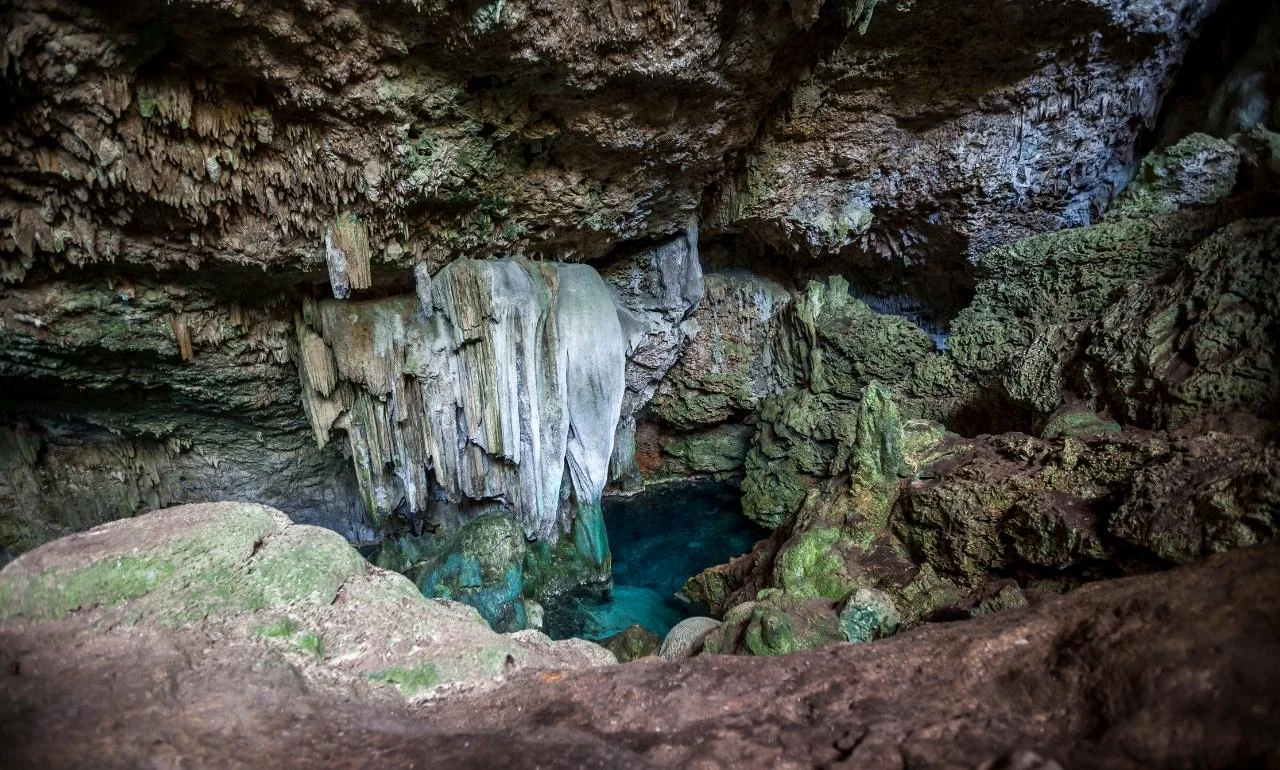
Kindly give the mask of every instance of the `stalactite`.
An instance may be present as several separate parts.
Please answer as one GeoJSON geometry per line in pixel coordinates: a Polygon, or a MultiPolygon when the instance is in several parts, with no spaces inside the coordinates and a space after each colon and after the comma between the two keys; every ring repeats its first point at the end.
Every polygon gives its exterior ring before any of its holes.
{"type": "Polygon", "coordinates": [[[181,356],[184,361],[191,361],[194,357],[191,335],[186,318],[180,313],[171,316],[171,323],[174,337],[179,349],[181,356]]]}
{"type": "Polygon", "coordinates": [[[599,506],[623,398],[625,355],[617,308],[608,288],[592,267],[513,260],[483,261],[460,260],[419,286],[430,295],[431,314],[419,312],[424,300],[415,295],[365,302],[324,301],[305,305],[296,319],[297,353],[307,413],[320,444],[338,427],[347,434],[363,498],[376,521],[400,510],[414,516],[465,517],[470,509],[488,508],[495,499],[504,502],[532,538],[552,543],[570,527],[579,506],[599,506]],[[566,479],[573,485],[568,507],[562,485],[566,479]]]}

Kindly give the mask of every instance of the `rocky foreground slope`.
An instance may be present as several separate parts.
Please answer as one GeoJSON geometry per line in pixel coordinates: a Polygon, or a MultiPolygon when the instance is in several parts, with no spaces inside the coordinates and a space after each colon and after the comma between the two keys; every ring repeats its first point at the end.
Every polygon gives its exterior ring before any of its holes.
{"type": "Polygon", "coordinates": [[[264,508],[197,506],[161,512],[59,541],[19,560],[0,573],[5,612],[0,628],[3,687],[0,756],[8,766],[130,768],[142,765],[385,767],[904,767],[1041,768],[1261,767],[1280,758],[1280,597],[1280,552],[1275,545],[1242,549],[1161,574],[1103,582],[978,620],[930,625],[881,641],[768,658],[703,656],[675,664],[656,659],[584,671],[520,672],[523,666],[580,666],[596,659],[571,646],[542,647],[489,633],[473,612],[415,597],[406,580],[373,571],[340,576],[330,560],[291,560],[278,575],[281,557],[341,542],[314,529],[285,526],[264,508]],[[206,536],[194,520],[244,523],[218,539],[246,569],[226,569],[224,584],[200,586],[205,559],[167,569],[159,555],[190,540],[174,530],[206,536]],[[455,678],[487,683],[483,696],[439,687],[419,673],[434,661],[455,678]],[[482,653],[466,675],[438,658],[443,644],[452,660],[466,647],[482,653]],[[407,694],[435,686],[436,698],[409,706],[392,686],[407,694]],[[124,580],[80,580],[85,570],[116,574],[124,580]],[[427,624],[416,633],[403,621],[413,616],[427,624]],[[121,547],[124,537],[156,548],[121,547]]]}

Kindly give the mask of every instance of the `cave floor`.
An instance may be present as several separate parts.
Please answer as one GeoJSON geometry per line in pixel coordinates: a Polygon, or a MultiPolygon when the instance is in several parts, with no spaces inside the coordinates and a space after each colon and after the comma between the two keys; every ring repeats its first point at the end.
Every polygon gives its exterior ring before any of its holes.
{"type": "Polygon", "coordinates": [[[243,648],[188,631],[117,627],[87,631],[79,619],[0,625],[0,767],[268,767],[775,767],[1261,767],[1280,758],[1280,544],[1237,551],[1170,572],[1093,584],[1027,608],[956,623],[928,625],[886,640],[774,658],[706,656],[677,664],[652,659],[593,671],[520,673],[492,691],[451,693],[410,707],[381,688],[308,684],[287,665],[247,657],[243,648]]]}

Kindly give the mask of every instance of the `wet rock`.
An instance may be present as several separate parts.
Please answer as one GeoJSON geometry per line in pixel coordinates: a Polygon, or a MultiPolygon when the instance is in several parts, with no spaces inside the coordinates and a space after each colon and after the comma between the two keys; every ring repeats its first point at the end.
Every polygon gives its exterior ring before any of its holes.
{"type": "Polygon", "coordinates": [[[476,608],[495,631],[503,632],[523,630],[530,625],[525,605],[523,571],[527,546],[522,528],[506,514],[494,512],[470,521],[449,537],[434,539],[429,546],[434,555],[403,570],[428,597],[438,597],[462,602],[476,608]]]}

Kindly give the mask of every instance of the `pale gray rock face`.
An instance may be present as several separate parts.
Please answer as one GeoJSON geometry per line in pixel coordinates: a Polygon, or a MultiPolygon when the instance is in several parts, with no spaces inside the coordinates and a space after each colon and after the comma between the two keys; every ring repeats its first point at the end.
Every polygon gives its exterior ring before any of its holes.
{"type": "Polygon", "coordinates": [[[1092,0],[1069,3],[998,2],[980,6],[934,2],[881,4],[863,35],[848,34],[790,91],[785,108],[767,122],[734,183],[722,188],[707,228],[744,228],[782,252],[806,257],[840,253],[860,255],[910,266],[946,259],[951,251],[975,260],[988,249],[1043,230],[1090,224],[1130,179],[1139,134],[1154,127],[1162,97],[1192,39],[1218,2],[1092,0]]]}
{"type": "Polygon", "coordinates": [[[419,296],[430,288],[430,306],[412,295],[359,303],[324,301],[299,326],[299,347],[305,348],[300,369],[312,424],[323,441],[332,427],[346,432],[366,505],[377,521],[399,513],[449,524],[499,506],[510,509],[531,539],[553,542],[570,527],[574,514],[563,481],[572,483],[572,500],[579,505],[597,505],[605,483],[624,391],[624,341],[612,295],[595,270],[589,266],[507,260],[457,260],[432,277],[418,276],[419,296]]]}
{"type": "Polygon", "coordinates": [[[675,363],[688,340],[696,334],[696,327],[684,323],[704,297],[705,289],[698,251],[698,228],[695,221],[681,234],[654,248],[645,251],[605,271],[603,277],[614,291],[619,307],[618,314],[627,345],[626,390],[623,407],[623,415],[633,415],[648,403],[662,379],[675,363]]]}
{"type": "Polygon", "coordinates": [[[707,274],[704,300],[691,314],[688,323],[696,326],[698,334],[688,343],[668,375],[664,377],[654,398],[653,412],[664,421],[684,431],[727,421],[737,414],[756,410],[763,398],[795,384],[796,377],[785,350],[790,337],[783,311],[793,305],[792,294],[775,281],[741,271],[707,274]]]}
{"type": "Polygon", "coordinates": [[[689,320],[706,293],[698,251],[698,227],[695,221],[681,234],[653,248],[626,259],[606,270],[603,277],[613,291],[618,307],[618,317],[626,348],[625,391],[610,472],[610,479],[619,479],[635,470],[635,416],[653,397],[659,386],[687,346],[699,334],[699,326],[689,320]]]}
{"type": "Polygon", "coordinates": [[[679,661],[687,659],[699,653],[706,638],[723,626],[723,622],[707,617],[691,617],[682,621],[672,628],[664,639],[658,655],[667,661],[679,661]]]}

